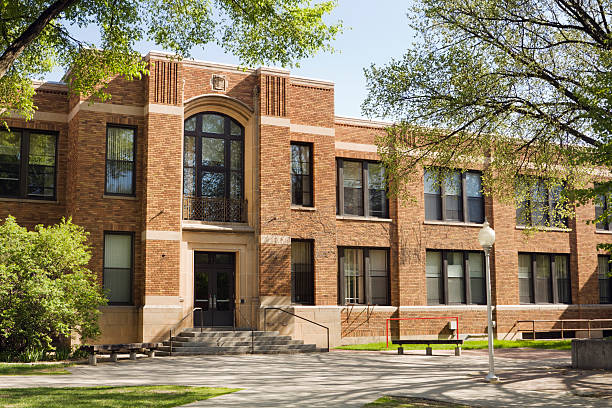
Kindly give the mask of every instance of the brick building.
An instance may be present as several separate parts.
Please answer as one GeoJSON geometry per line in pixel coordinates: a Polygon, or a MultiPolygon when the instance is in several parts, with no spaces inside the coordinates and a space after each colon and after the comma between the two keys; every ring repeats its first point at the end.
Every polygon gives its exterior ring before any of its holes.
{"type": "MultiPolygon", "coordinates": [[[[611,280],[605,278],[606,258],[595,249],[598,242],[612,242],[610,226],[585,224],[597,211],[592,205],[577,208],[577,218],[562,229],[550,229],[528,238],[517,223],[516,209],[481,196],[479,169],[449,176],[447,184],[458,188],[435,187],[424,177],[412,187],[418,199],[410,204],[387,198],[374,140],[386,124],[334,116],[334,83],[292,76],[287,70],[266,68],[250,69],[198,61],[171,61],[165,54],[150,52],[145,58],[153,63],[150,76],[137,81],[112,80],[109,90],[113,98],[105,103],[94,103],[69,95],[65,84],[37,83],[35,120],[9,119],[13,134],[0,133],[0,211],[3,217],[12,213],[22,225],[49,224],[69,215],[89,232],[93,255],[90,266],[109,293],[110,304],[103,309],[101,343],[159,340],[168,336],[168,330],[198,306],[193,319],[207,326],[263,327],[262,310],[267,306],[281,307],[330,327],[332,345],[384,338],[386,318],[443,317],[438,320],[407,320],[390,323],[393,334],[452,336],[448,317],[458,316],[461,334],[482,335],[486,330],[483,253],[476,238],[485,215],[499,236],[492,252],[492,286],[498,338],[520,336],[518,320],[612,318],[611,280]]],[[[322,342],[323,330],[273,310],[269,313],[267,329],[277,329],[309,342],[322,342]]],[[[546,332],[558,323],[543,323],[538,327],[546,332]]],[[[529,214],[532,221],[550,214],[529,214]]]]}

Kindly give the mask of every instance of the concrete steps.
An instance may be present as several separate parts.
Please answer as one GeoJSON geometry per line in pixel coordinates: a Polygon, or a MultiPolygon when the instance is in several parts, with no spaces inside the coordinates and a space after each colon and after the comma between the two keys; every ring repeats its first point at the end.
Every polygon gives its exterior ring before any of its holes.
{"type": "Polygon", "coordinates": [[[313,344],[305,344],[300,340],[294,340],[289,336],[281,335],[275,331],[228,330],[228,328],[194,328],[185,330],[172,338],[172,342],[164,341],[162,346],[158,348],[157,355],[164,356],[216,355],[221,354],[245,354],[249,353],[264,354],[278,354],[285,353],[290,354],[322,351],[313,344]]]}

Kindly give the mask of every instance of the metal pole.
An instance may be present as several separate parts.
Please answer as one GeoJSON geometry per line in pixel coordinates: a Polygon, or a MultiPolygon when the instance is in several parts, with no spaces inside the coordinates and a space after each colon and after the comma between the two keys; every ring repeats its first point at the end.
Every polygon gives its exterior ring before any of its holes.
{"type": "Polygon", "coordinates": [[[486,375],[486,380],[490,382],[496,382],[499,380],[494,371],[494,353],[493,338],[492,315],[492,300],[491,289],[490,266],[490,253],[491,247],[484,247],[485,254],[486,268],[487,303],[488,332],[488,341],[489,363],[489,372],[487,376],[486,375]]]}

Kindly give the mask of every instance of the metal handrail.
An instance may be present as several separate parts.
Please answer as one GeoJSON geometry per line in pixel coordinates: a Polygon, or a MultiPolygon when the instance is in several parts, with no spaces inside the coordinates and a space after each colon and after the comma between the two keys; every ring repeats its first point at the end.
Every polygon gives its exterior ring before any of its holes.
{"type": "Polygon", "coordinates": [[[313,324],[317,325],[317,326],[325,328],[327,332],[327,347],[326,351],[329,352],[330,349],[329,344],[329,329],[328,327],[303,317],[287,311],[281,308],[275,307],[265,307],[264,310],[264,330],[268,329],[267,328],[267,310],[277,310],[281,311],[285,313],[301,319],[313,324]]]}
{"type": "MultiPolygon", "coordinates": [[[[185,319],[190,316],[197,310],[203,311],[201,310],[203,309],[199,307],[195,307],[170,329],[170,336],[169,340],[170,344],[170,356],[172,355],[173,345],[173,331],[176,330],[185,319]]],[[[202,333],[203,321],[203,312],[200,317],[201,322],[200,327],[202,333]]]]}
{"type": "Polygon", "coordinates": [[[588,338],[591,338],[591,329],[602,330],[612,330],[612,327],[591,327],[591,322],[612,322],[612,319],[550,319],[546,320],[516,320],[517,326],[521,323],[531,323],[531,330],[527,329],[523,330],[517,327],[517,331],[524,332],[531,332],[533,340],[535,340],[536,327],[536,323],[560,323],[562,328],[558,329],[552,328],[545,331],[552,332],[561,332],[561,339],[565,338],[565,331],[576,331],[585,330],[585,328],[569,328],[565,327],[565,323],[582,323],[586,322],[587,324],[586,331],[587,329],[588,338]]]}

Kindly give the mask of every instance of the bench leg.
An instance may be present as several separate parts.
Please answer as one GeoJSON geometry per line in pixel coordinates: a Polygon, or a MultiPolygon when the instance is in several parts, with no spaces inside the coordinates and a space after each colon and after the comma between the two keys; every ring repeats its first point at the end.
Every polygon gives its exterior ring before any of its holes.
{"type": "Polygon", "coordinates": [[[404,353],[404,348],[400,346],[397,350],[398,350],[398,355],[403,355],[404,353]]]}
{"type": "Polygon", "coordinates": [[[94,353],[93,353],[89,355],[88,360],[88,364],[94,366],[98,365],[97,364],[97,355],[94,353]]]}
{"type": "Polygon", "coordinates": [[[149,357],[155,357],[155,350],[151,350],[147,351],[148,358],[149,357]]]}
{"type": "Polygon", "coordinates": [[[461,356],[461,347],[459,346],[458,345],[455,349],[455,356],[461,356]]]}
{"type": "Polygon", "coordinates": [[[130,352],[129,356],[130,360],[135,360],[137,359],[137,355],[136,351],[130,351],[130,352]]]}
{"type": "Polygon", "coordinates": [[[117,362],[118,360],[118,354],[113,352],[113,353],[110,354],[111,363],[112,362],[117,362]]]}
{"type": "Polygon", "coordinates": [[[431,356],[433,355],[432,350],[432,348],[428,346],[426,349],[426,354],[427,356],[431,356]]]}

